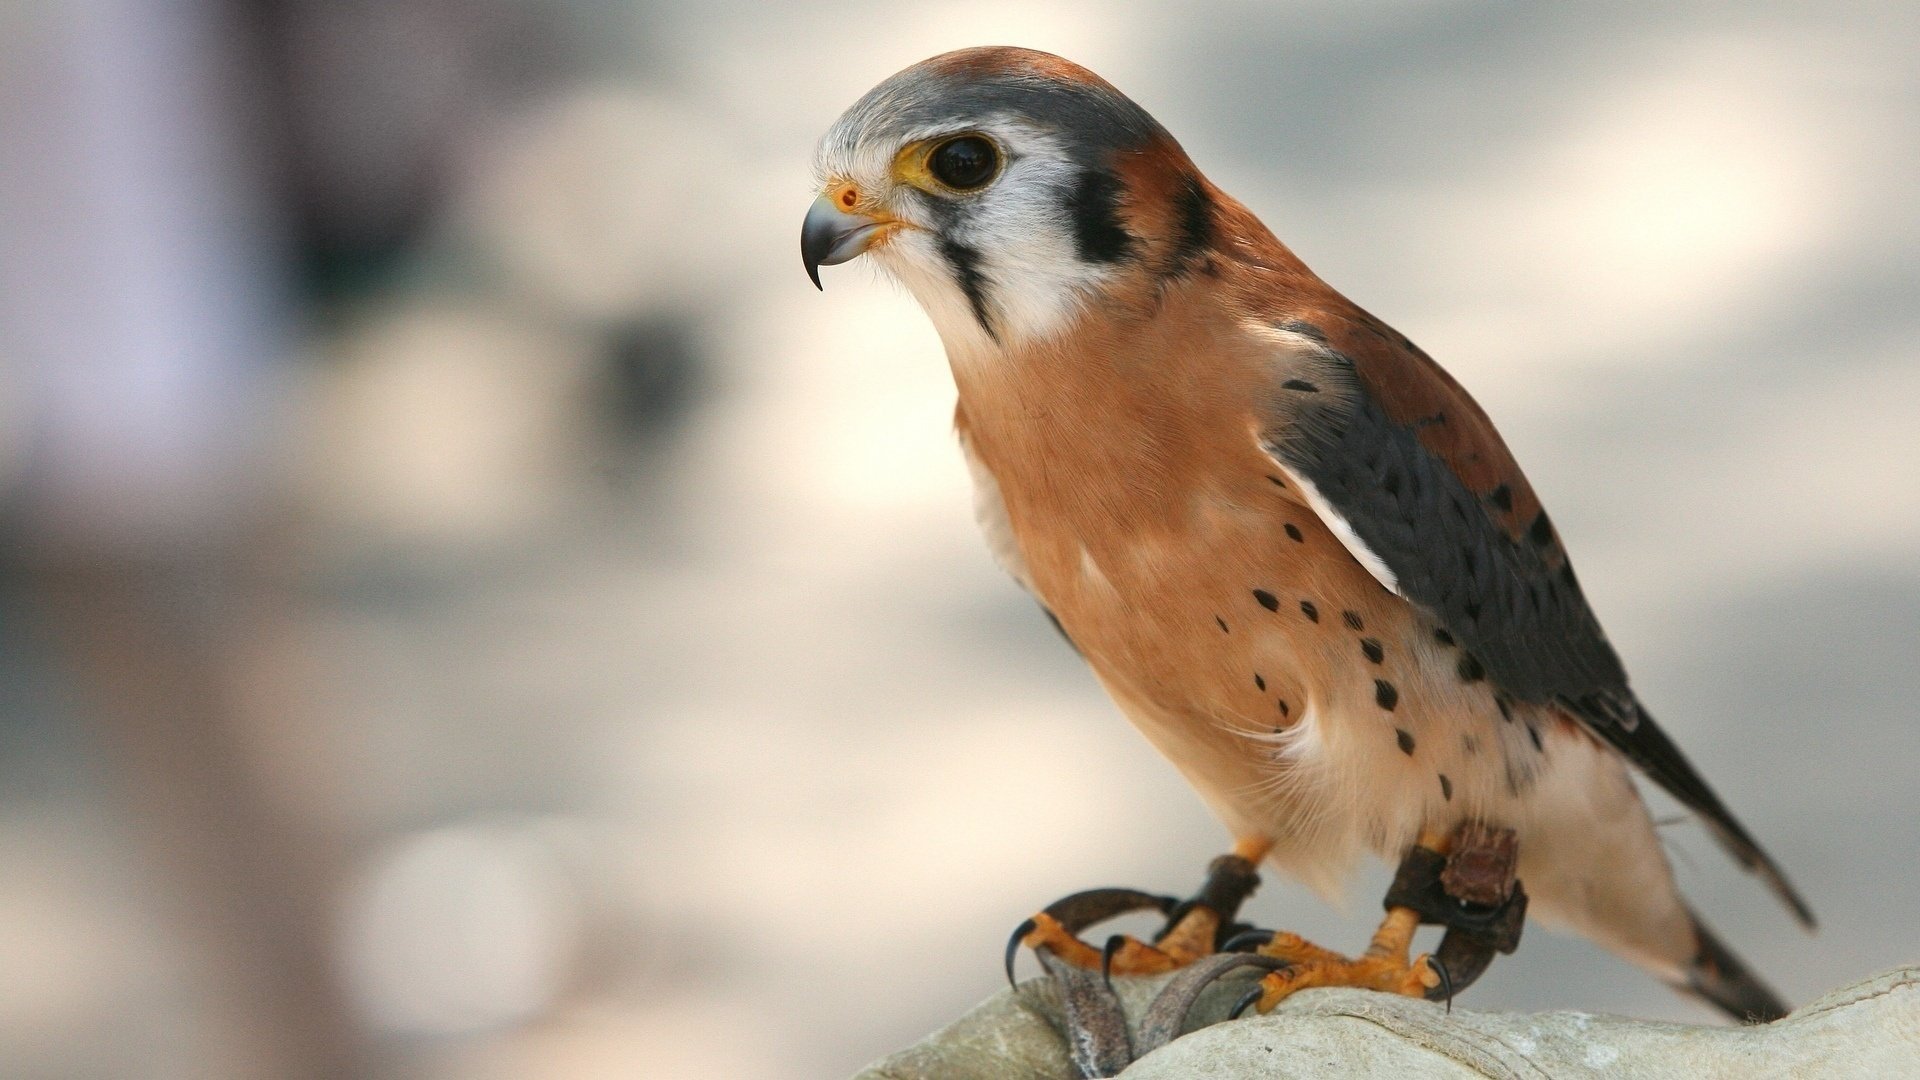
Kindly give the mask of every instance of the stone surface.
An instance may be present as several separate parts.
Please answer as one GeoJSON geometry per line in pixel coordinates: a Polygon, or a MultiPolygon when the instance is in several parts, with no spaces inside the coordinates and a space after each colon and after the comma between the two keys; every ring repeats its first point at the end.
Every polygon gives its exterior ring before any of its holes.
{"type": "MultiPolygon", "coordinates": [[[[1189,1033],[1136,1062],[1121,1074],[1123,1080],[1275,1080],[1340,1077],[1531,1078],[1707,1078],[1864,1076],[1920,1078],[1920,966],[1891,970],[1829,994],[1773,1024],[1746,1027],[1677,1025],[1574,1012],[1528,1014],[1475,1012],[1363,991],[1314,989],[1297,994],[1269,1015],[1219,1023],[1253,973],[1226,977],[1197,1003],[1189,1033]]],[[[1053,1025],[1060,1012],[1060,997],[1051,981],[1036,979],[996,995],[941,1032],[860,1072],[856,1080],[1071,1080],[1067,1048],[1053,1025]]],[[[1128,1017],[1136,1022],[1165,978],[1115,980],[1128,1017]]]]}

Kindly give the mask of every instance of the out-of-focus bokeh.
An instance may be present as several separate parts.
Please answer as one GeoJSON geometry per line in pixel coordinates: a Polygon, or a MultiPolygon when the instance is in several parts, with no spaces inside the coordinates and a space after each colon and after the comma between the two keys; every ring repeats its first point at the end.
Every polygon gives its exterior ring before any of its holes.
{"type": "MultiPolygon", "coordinates": [[[[1655,6],[1290,3],[657,4],[599,0],[25,0],[0,8],[0,1076],[30,1078],[832,1077],[915,1038],[995,989],[1003,934],[1038,903],[1094,883],[1186,891],[1226,839],[986,556],[947,423],[954,394],[934,334],[910,301],[853,265],[811,290],[796,257],[812,141],[861,91],[911,61],[964,44],[1027,43],[1081,60],[1135,96],[1326,278],[1421,342],[1480,396],[1541,489],[1644,696],[1805,888],[1825,923],[1808,939],[1691,824],[1667,829],[1689,895],[1735,945],[1796,1000],[1916,955],[1920,666],[1920,77],[1920,9],[1911,4],[1655,6]]],[[[1576,1007],[1701,1020],[1706,1014],[1588,944],[1538,931],[1471,994],[1480,1007],[1576,1007]]],[[[1384,876],[1374,872],[1343,911],[1270,879],[1250,914],[1346,946],[1363,941],[1384,876]]]]}

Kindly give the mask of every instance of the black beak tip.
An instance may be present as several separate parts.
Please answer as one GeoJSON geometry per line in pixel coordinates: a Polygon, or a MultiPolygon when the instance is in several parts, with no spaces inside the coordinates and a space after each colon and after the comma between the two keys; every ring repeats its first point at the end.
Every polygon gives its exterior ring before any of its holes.
{"type": "Polygon", "coordinates": [[[812,258],[804,258],[803,260],[808,276],[818,291],[825,291],[818,272],[818,265],[812,258]]]}

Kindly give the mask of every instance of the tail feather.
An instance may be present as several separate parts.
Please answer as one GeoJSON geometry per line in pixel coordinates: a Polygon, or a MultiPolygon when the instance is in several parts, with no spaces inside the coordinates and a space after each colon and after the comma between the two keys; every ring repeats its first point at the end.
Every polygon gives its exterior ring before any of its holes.
{"type": "Polygon", "coordinates": [[[1686,989],[1699,995],[1737,1020],[1745,1022],[1766,1022],[1782,1018],[1791,1011],[1784,1001],[1715,936],[1696,915],[1691,917],[1698,942],[1698,949],[1686,972],[1686,989]]]}

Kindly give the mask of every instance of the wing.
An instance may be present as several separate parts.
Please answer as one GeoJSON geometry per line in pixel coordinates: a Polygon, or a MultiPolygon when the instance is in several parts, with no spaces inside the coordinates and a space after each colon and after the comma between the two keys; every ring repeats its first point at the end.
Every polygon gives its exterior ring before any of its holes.
{"type": "Polygon", "coordinates": [[[1761,875],[1805,924],[1812,925],[1812,914],[1787,880],[1635,698],[1621,663],[1591,610],[1550,521],[1497,432],[1470,396],[1413,344],[1352,305],[1328,303],[1322,310],[1299,313],[1265,324],[1283,342],[1262,429],[1263,448],[1292,476],[1316,511],[1361,563],[1384,585],[1436,618],[1505,693],[1515,699],[1554,705],[1603,740],[1702,818],[1741,864],[1761,875]]]}

